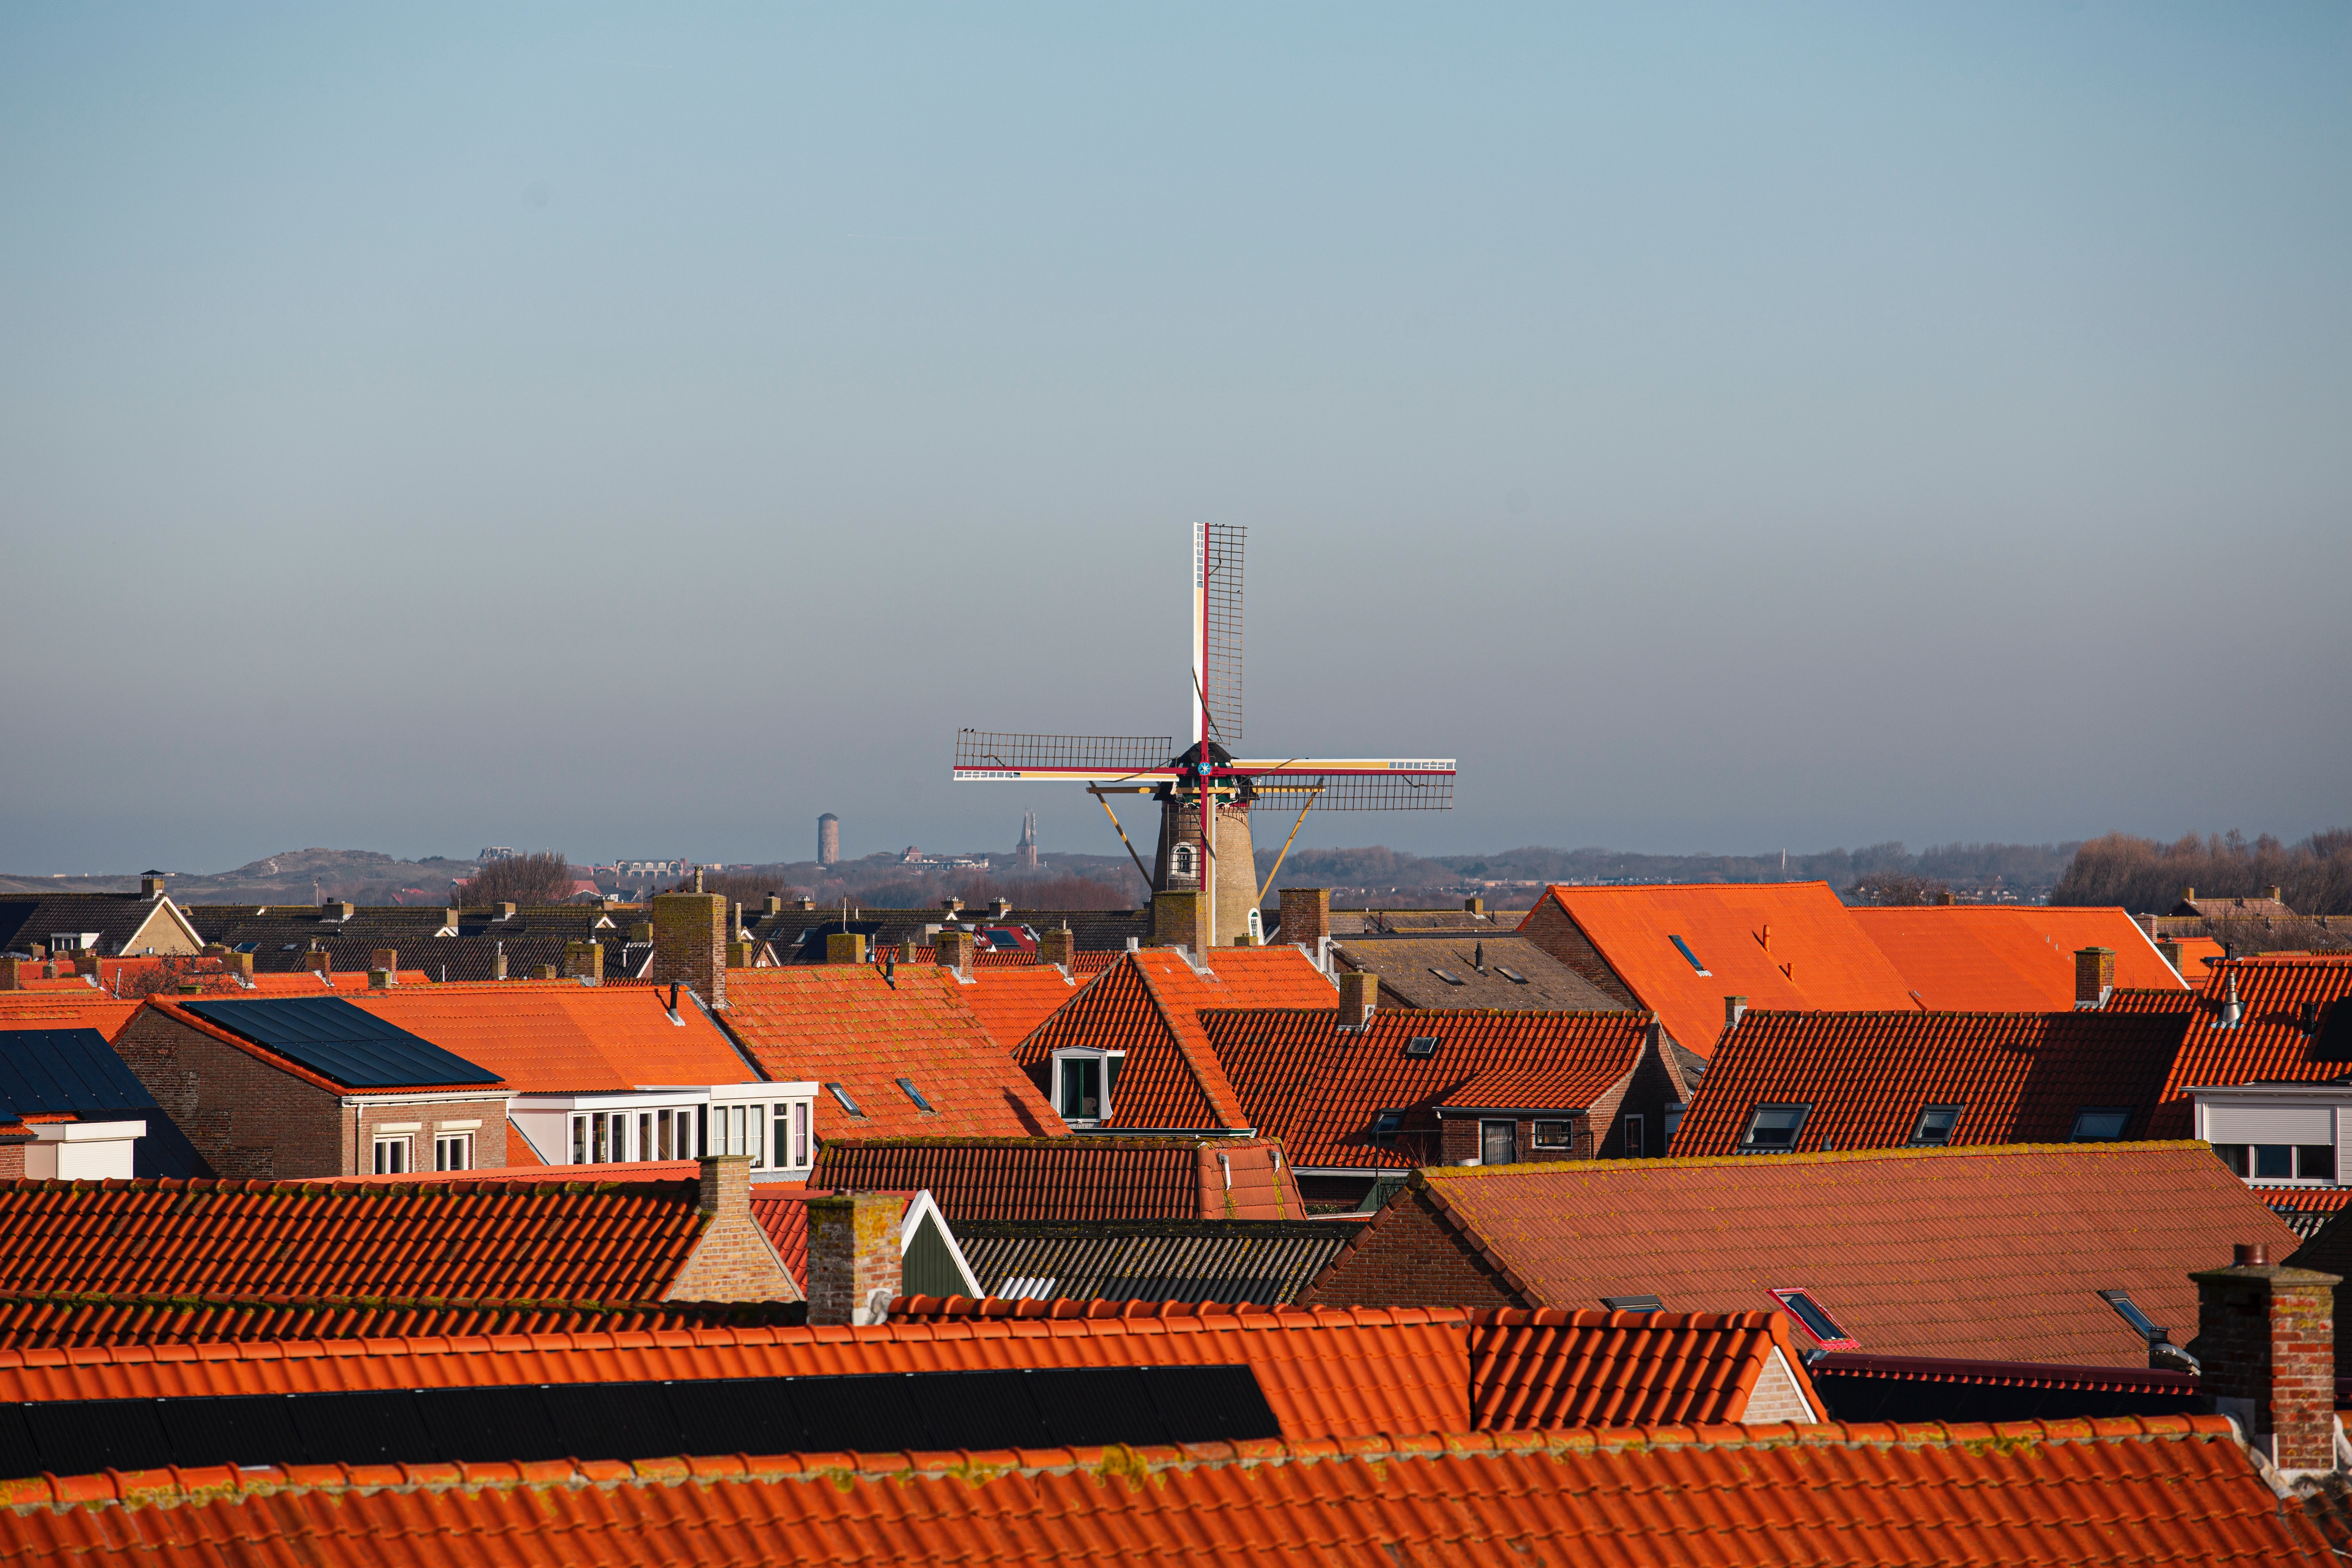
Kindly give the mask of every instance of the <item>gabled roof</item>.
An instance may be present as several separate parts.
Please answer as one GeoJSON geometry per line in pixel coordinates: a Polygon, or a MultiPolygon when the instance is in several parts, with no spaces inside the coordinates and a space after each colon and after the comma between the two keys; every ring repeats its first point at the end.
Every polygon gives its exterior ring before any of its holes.
{"type": "Polygon", "coordinates": [[[1066,1139],[827,1139],[808,1178],[810,1187],[929,1191],[951,1224],[968,1220],[1299,1219],[1305,1207],[1279,1145],[1265,1139],[1176,1139],[1089,1136],[1066,1139]]]}
{"type": "Polygon", "coordinates": [[[2285,956],[2266,954],[2214,965],[2197,992],[2118,990],[2103,1010],[2109,1013],[2182,1015],[2188,1023],[2166,1083],[2155,1131],[2163,1136],[2185,1136],[2192,1124],[2188,1089],[2263,1082],[2325,1082],[2352,1074],[2352,1054],[2321,1060],[2318,1055],[2336,1028],[2352,1040],[2352,1012],[2343,1003],[2352,993],[2352,956],[2285,956]],[[2240,1004],[2240,1023],[2222,1027],[2222,1009],[2233,977],[2240,1004]],[[2307,1013],[2317,1016],[2316,1033],[2305,1025],[2307,1013]]]}
{"type": "Polygon", "coordinates": [[[1373,1141],[1374,1125],[1381,1113],[1436,1107],[1473,1080],[1540,1078],[1540,1094],[1561,1109],[1588,1107],[1634,1071],[1651,1020],[1640,1014],[1381,1010],[1363,1030],[1340,1029],[1336,1007],[1316,1011],[1265,1009],[1213,1011],[1203,1015],[1203,1030],[1243,1100],[1244,1112],[1264,1133],[1282,1140],[1293,1162],[1307,1168],[1412,1168],[1418,1151],[1407,1142],[1392,1148],[1373,1141]],[[1407,1054],[1417,1037],[1439,1042],[1428,1055],[1407,1054]]]}
{"type": "MultiPolygon", "coordinates": [[[[1067,927],[1079,952],[1123,951],[1129,938],[1150,941],[1151,918],[1149,907],[1112,910],[1016,910],[1003,918],[990,916],[985,910],[966,908],[951,915],[939,909],[884,909],[852,905],[847,929],[865,931],[872,944],[929,946],[929,930],[950,922],[970,930],[992,924],[1029,926],[1041,934],[1067,927]]],[[[769,943],[782,963],[823,961],[824,932],[845,929],[839,906],[834,909],[788,910],[774,916],[746,910],[746,923],[754,940],[769,943]]]]}
{"type": "Polygon", "coordinates": [[[18,1028],[96,1027],[111,1041],[139,1011],[140,1003],[120,1001],[94,990],[0,992],[0,1030],[18,1028]]]}
{"type": "Polygon", "coordinates": [[[1245,1561],[1312,1542],[1331,1561],[1507,1562],[1541,1542],[1543,1561],[1694,1562],[1695,1539],[1718,1568],[1789,1563],[1798,1551],[1843,1562],[2029,1563],[2052,1568],[2126,1563],[2331,1563],[2329,1548],[2301,1510],[2285,1509],[2255,1473],[2224,1416],[2184,1416],[1990,1426],[1659,1428],[1467,1436],[1444,1444],[1377,1436],[1343,1447],[1264,1440],[1167,1447],[615,1461],[189,1469],[26,1480],[0,1516],[0,1553],[77,1561],[131,1551],[157,1568],[214,1564],[231,1555],[302,1563],[334,1560],[367,1542],[391,1552],[427,1540],[438,1555],[526,1563],[739,1562],[773,1553],[782,1542],[807,1559],[924,1563],[968,1559],[979,1542],[998,1561],[1245,1561]]]}
{"type": "Polygon", "coordinates": [[[0,1293],[97,1292],[111,1296],[439,1298],[481,1303],[588,1301],[611,1305],[661,1299],[703,1229],[698,1183],[509,1181],[373,1184],[247,1181],[0,1182],[0,1293]]]}
{"type": "Polygon", "coordinates": [[[1292,1302],[1354,1233],[1353,1225],[1319,1220],[1208,1220],[1175,1219],[1039,1222],[966,1219],[956,1223],[956,1237],[987,1297],[1004,1297],[1013,1288],[1032,1298],[1272,1304],[1292,1302]]]}
{"type": "Polygon", "coordinates": [[[1714,1313],[1547,1309],[1484,1310],[1473,1314],[1471,1338],[1473,1423],[1481,1431],[1717,1424],[1746,1419],[1751,1395],[1768,1381],[1796,1392],[1816,1421],[1827,1414],[1809,1378],[1785,1315],[1775,1310],[1714,1313]]]}
{"type": "Polygon", "coordinates": [[[1390,1245],[1427,1250],[1415,1215],[1427,1215],[1481,1252],[1499,1288],[1526,1306],[1598,1307],[1604,1298],[1654,1294],[1669,1310],[1772,1310],[1776,1289],[1806,1290],[1866,1352],[2145,1366],[2146,1342],[2095,1293],[2123,1289],[2150,1318],[2186,1339],[2198,1316],[2191,1270],[2221,1266],[2236,1242],[2266,1242],[2282,1258],[2296,1245],[2292,1232],[2200,1142],[2000,1146],[1974,1149],[1423,1169],[1315,1285],[1309,1300],[1381,1299],[1366,1286],[1390,1245]]]}
{"type": "Polygon", "coordinates": [[[109,954],[152,946],[183,944],[189,950],[201,943],[187,916],[167,897],[152,898],[137,893],[72,893],[33,895],[0,895],[0,952],[25,952],[35,943],[48,947],[58,933],[70,932],[88,940],[88,948],[109,954]],[[158,938],[168,930],[170,940],[159,944],[158,938]]]}
{"type": "Polygon", "coordinates": [[[1067,1128],[963,1000],[953,974],[929,966],[901,966],[890,980],[870,963],[730,970],[723,1022],[772,1079],[839,1084],[861,1114],[853,1116],[832,1092],[820,1092],[814,1105],[819,1137],[1065,1137],[1067,1128]],[[908,1079],[933,1109],[923,1111],[897,1080],[908,1079]]]}
{"type": "Polygon", "coordinates": [[[1748,1013],[1723,1039],[1680,1122],[1671,1152],[1675,1155],[1728,1155],[1738,1152],[1756,1106],[1809,1105],[1793,1148],[1800,1151],[1900,1148],[1909,1143],[1927,1106],[1962,1107],[1947,1141],[1951,1146],[2066,1142],[2083,1109],[2130,1109],[2125,1137],[2146,1137],[2186,1021],[2179,1015],[2128,1015],[2072,1010],[2032,1013],[1748,1013]]]}
{"type": "Polygon", "coordinates": [[[1923,1007],[1929,1010],[2042,1011],[2072,1007],[2075,1002],[2075,952],[2087,947],[2106,947],[2115,953],[2115,986],[2183,988],[2184,984],[2139,926],[2120,908],[2006,905],[1857,907],[1847,913],[1895,966],[1923,1007]]]}
{"type": "Polygon", "coordinates": [[[1354,937],[1334,942],[1333,951],[1341,968],[1372,973],[1380,978],[1381,1005],[1433,1009],[1615,1011],[1622,1004],[1528,939],[1489,930],[1437,935],[1354,937]]]}
{"type": "Polygon", "coordinates": [[[1122,954],[1078,995],[1033,1032],[1018,1049],[1017,1060],[1042,1075],[1055,1049],[1077,1047],[1126,1052],[1112,1102],[1111,1128],[1241,1130],[1254,1126],[1201,1026],[1202,1009],[1269,1005],[1337,1011],[1335,984],[1297,947],[1213,949],[1206,970],[1196,971],[1172,948],[1150,948],[1122,954]]]}
{"type": "Polygon", "coordinates": [[[2210,965],[2226,957],[2226,950],[2221,942],[2209,937],[2193,936],[2168,939],[2177,942],[2180,950],[2179,973],[2187,986],[2192,989],[2201,986],[2210,965]]]}
{"type": "Polygon", "coordinates": [[[667,990],[639,985],[590,986],[573,983],[509,983],[402,987],[352,994],[350,1004],[497,1073],[518,1092],[559,1094],[756,1082],[760,1078],[700,1008],[683,1000],[675,1024],[667,1009],[667,990]]]}
{"type": "Polygon", "coordinates": [[[2202,918],[2210,921],[2261,919],[2294,919],[2296,914],[2279,899],[2265,895],[2215,897],[2179,900],[2167,913],[2172,916],[2202,918]]]}
{"type": "Polygon", "coordinates": [[[1710,1055],[1724,1025],[1726,995],[1744,995],[1751,1007],[1779,1010],[1878,1010],[1916,1006],[1908,983],[1861,929],[1825,882],[1614,887],[1552,886],[1518,930],[1542,942],[1547,908],[1568,916],[1642,1005],[1656,1013],[1676,1042],[1702,1055],[1710,1055]]]}

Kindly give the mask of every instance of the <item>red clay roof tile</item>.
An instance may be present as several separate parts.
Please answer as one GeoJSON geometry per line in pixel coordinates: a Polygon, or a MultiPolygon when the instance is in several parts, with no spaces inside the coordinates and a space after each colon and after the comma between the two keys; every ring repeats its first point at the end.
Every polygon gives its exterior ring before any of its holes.
{"type": "Polygon", "coordinates": [[[809,1178],[811,1188],[929,1189],[948,1220],[1243,1219],[1302,1219],[1305,1206],[1278,1142],[1259,1139],[1182,1140],[1090,1135],[1065,1140],[828,1140],[809,1178]]]}
{"type": "Polygon", "coordinates": [[[79,1562],[122,1552],[163,1568],[239,1560],[411,1562],[473,1555],[523,1565],[603,1562],[656,1564],[766,1560],[785,1547],[804,1559],[925,1564],[953,1561],[1244,1561],[1293,1553],[1335,1562],[1603,1561],[1614,1563],[1969,1563],[2046,1564],[2332,1562],[2313,1524],[2277,1503],[2220,1417],[2161,1417],[1983,1426],[1654,1428],[1307,1443],[1269,1441],[1166,1448],[714,1459],[204,1470],[44,1479],[19,1484],[0,1517],[0,1552],[31,1562],[79,1562]]]}
{"type": "Polygon", "coordinates": [[[1910,1143],[1925,1107],[1961,1107],[1947,1141],[1950,1146],[2066,1142],[2080,1110],[2128,1107],[2134,1114],[2124,1136],[2146,1137],[2185,1023],[2179,1015],[2132,1016],[2070,1010],[2057,1013],[1748,1013],[1722,1040],[1679,1125],[1671,1152],[1676,1157],[1738,1153],[1758,1105],[1806,1105],[1811,1109],[1798,1131],[1795,1151],[1899,1148],[1910,1143]]]}
{"type": "Polygon", "coordinates": [[[2047,1011],[2072,1007],[2075,1001],[2074,953],[2084,947],[2105,946],[2116,953],[2114,985],[2182,989],[2183,983],[2138,925],[2120,908],[2011,905],[1855,907],[1847,913],[1895,967],[1922,1006],[1930,1010],[2047,1011]]]}
{"type": "Polygon", "coordinates": [[[2324,1082],[2352,1072],[2352,1063],[2313,1059],[2316,1037],[2305,1020],[2314,1012],[2325,1023],[2352,993],[2352,956],[2263,955],[2214,965],[2194,995],[2172,990],[2117,990],[2103,1011],[2109,1013],[2182,1015],[2188,1019],[2185,1033],[2166,1083],[2154,1131],[2159,1136],[2186,1136],[2191,1129],[2191,1087],[2224,1087],[2253,1082],[2324,1082]],[[2233,976],[2241,1010],[2239,1024],[2222,1026],[2223,1007],[2233,976]]]}
{"type": "Polygon", "coordinates": [[[874,965],[810,965],[730,971],[723,1021],[772,1079],[841,1084],[862,1115],[855,1117],[832,1095],[821,1092],[815,1103],[817,1131],[822,1138],[883,1136],[1066,1136],[1068,1129],[963,999],[955,976],[936,967],[904,965],[888,980],[874,965]],[[896,1080],[908,1078],[934,1110],[922,1111],[896,1080]]]}
{"type": "Polygon", "coordinates": [[[642,1086],[692,1086],[755,1082],[760,1077],[698,1006],[682,1005],[674,1025],[658,987],[483,983],[405,987],[352,994],[352,1004],[503,1078],[509,1089],[525,1093],[621,1092],[642,1086]]]}

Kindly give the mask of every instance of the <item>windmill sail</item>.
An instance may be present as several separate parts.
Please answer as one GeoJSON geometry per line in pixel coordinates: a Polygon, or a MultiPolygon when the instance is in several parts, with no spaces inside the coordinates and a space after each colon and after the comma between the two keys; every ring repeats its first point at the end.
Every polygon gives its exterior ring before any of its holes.
{"type": "Polygon", "coordinates": [[[1455,774],[1452,760],[1415,759],[1392,761],[1352,760],[1343,763],[1319,763],[1302,760],[1282,764],[1262,764],[1236,762],[1234,768],[1250,777],[1249,805],[1276,810],[1307,808],[1320,811],[1450,810],[1455,774]],[[1277,771],[1255,772],[1262,765],[1277,771]]]}
{"type": "Polygon", "coordinates": [[[1169,764],[1174,747],[1171,737],[1034,734],[983,731],[966,729],[958,731],[953,777],[958,782],[1040,779],[1116,784],[1131,779],[1151,781],[1176,776],[1169,764]]]}
{"type": "Polygon", "coordinates": [[[1243,734],[1243,615],[1245,528],[1233,524],[1194,524],[1193,704],[1195,717],[1196,739],[1208,739],[1229,747],[1243,734]]]}

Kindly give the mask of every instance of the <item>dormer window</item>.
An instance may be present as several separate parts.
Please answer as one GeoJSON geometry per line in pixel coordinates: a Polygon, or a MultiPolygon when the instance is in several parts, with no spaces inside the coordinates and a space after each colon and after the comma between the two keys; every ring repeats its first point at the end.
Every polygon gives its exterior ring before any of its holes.
{"type": "Polygon", "coordinates": [[[1051,1061],[1053,1097],[1056,1111],[1071,1125],[1097,1126],[1112,1119],[1116,1084],[1126,1053],[1075,1048],[1054,1053],[1051,1061]]]}

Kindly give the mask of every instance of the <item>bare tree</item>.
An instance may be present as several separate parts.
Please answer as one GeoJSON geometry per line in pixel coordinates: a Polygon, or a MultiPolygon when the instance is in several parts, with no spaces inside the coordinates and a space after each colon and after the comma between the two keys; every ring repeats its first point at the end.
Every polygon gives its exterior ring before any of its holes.
{"type": "Polygon", "coordinates": [[[2183,889],[2195,887],[2200,899],[2252,897],[2278,886],[2284,902],[2299,915],[2352,914],[2352,830],[2337,828],[2318,833],[2290,847],[2266,834],[2249,841],[2240,833],[2201,837],[2191,834],[2168,846],[2131,835],[2113,834],[2084,843],[2051,895],[2052,904],[2121,906],[2136,913],[2166,913],[2179,900],[2183,889]]]}
{"type": "Polygon", "coordinates": [[[492,861],[483,866],[476,877],[462,889],[462,901],[469,908],[510,902],[518,905],[550,905],[567,900],[579,876],[562,853],[548,851],[492,861]]]}

